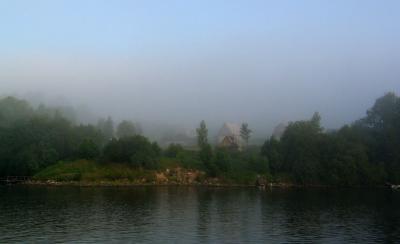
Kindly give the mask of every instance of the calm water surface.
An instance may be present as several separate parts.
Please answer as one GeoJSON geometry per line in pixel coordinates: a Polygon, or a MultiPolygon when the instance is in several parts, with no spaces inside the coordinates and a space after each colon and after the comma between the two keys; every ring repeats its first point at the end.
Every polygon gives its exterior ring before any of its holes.
{"type": "Polygon", "coordinates": [[[19,242],[42,242],[46,243],[67,242],[171,243],[286,243],[290,242],[317,243],[342,243],[346,242],[369,243],[400,243],[400,191],[394,192],[387,190],[281,190],[277,189],[264,191],[251,188],[156,187],[106,188],[15,186],[10,187],[0,186],[0,243],[19,242]]]}

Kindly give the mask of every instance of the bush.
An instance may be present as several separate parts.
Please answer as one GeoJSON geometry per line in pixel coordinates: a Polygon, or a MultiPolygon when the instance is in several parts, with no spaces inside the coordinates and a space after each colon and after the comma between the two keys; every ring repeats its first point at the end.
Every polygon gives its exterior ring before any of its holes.
{"type": "Polygon", "coordinates": [[[214,163],[220,172],[228,172],[230,169],[231,171],[231,161],[230,156],[226,150],[222,149],[217,149],[214,157],[213,160],[214,163]]]}
{"type": "Polygon", "coordinates": [[[97,145],[90,139],[84,139],[79,146],[78,151],[78,157],[84,159],[94,159],[98,157],[100,153],[100,151],[97,145]]]}
{"type": "Polygon", "coordinates": [[[171,143],[165,151],[165,153],[164,151],[165,156],[173,158],[175,158],[179,155],[178,154],[184,150],[183,147],[179,144],[171,143]]]}
{"type": "Polygon", "coordinates": [[[109,142],[105,147],[103,151],[103,156],[105,160],[112,162],[127,163],[133,166],[146,168],[153,169],[157,167],[157,159],[159,152],[154,144],[150,143],[148,139],[139,135],[130,137],[126,137],[119,139],[114,139],[109,142]]]}

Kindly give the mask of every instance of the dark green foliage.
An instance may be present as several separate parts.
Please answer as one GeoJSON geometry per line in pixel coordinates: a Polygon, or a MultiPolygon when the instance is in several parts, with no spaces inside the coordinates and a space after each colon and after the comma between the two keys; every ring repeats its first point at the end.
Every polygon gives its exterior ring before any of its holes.
{"type": "Polygon", "coordinates": [[[12,126],[15,122],[19,121],[19,122],[27,120],[33,116],[33,110],[30,106],[26,101],[17,99],[13,97],[5,97],[7,98],[0,99],[0,127],[5,128],[12,126]]]}
{"type": "Polygon", "coordinates": [[[250,130],[247,123],[243,123],[241,126],[240,131],[240,135],[243,140],[246,144],[247,147],[248,143],[248,142],[251,136],[252,132],[251,128],[250,130]]]}
{"type": "Polygon", "coordinates": [[[272,137],[264,143],[261,149],[261,155],[262,155],[268,158],[271,172],[273,174],[283,170],[283,164],[281,150],[280,144],[278,140],[273,137],[272,137]]]}
{"type": "Polygon", "coordinates": [[[292,123],[288,126],[280,141],[273,139],[267,140],[262,147],[261,154],[269,158],[272,174],[290,175],[296,183],[307,184],[318,184],[348,186],[382,185],[386,182],[400,184],[400,98],[391,92],[377,100],[373,107],[367,112],[367,116],[350,126],[344,126],[338,131],[325,134],[320,126],[320,117],[317,113],[308,121],[300,121],[292,123]]]}
{"type": "Polygon", "coordinates": [[[208,130],[206,126],[204,119],[200,124],[200,127],[196,129],[197,135],[198,147],[200,148],[199,155],[200,160],[203,162],[204,168],[209,176],[210,176],[214,177],[218,175],[218,168],[212,160],[213,156],[213,154],[211,146],[208,142],[208,130]]]}
{"type": "Polygon", "coordinates": [[[263,156],[253,155],[248,159],[248,162],[249,170],[262,174],[269,174],[270,170],[270,168],[269,163],[267,158],[263,156]]]}
{"type": "Polygon", "coordinates": [[[199,157],[199,156],[198,152],[194,151],[184,150],[178,153],[176,158],[177,158],[182,165],[184,167],[190,169],[197,169],[201,170],[204,169],[204,166],[199,157]]]}
{"type": "Polygon", "coordinates": [[[103,135],[92,126],[84,126],[86,125],[75,126],[62,117],[60,113],[49,114],[43,112],[43,106],[36,110],[32,108],[24,101],[13,98],[0,99],[0,112],[4,117],[0,118],[0,175],[30,175],[62,159],[72,159],[80,157],[80,146],[83,141],[87,139],[98,145],[102,144],[103,135]],[[15,109],[16,113],[12,116],[9,112],[15,109]]]}
{"type": "MultiPolygon", "coordinates": [[[[164,151],[165,161],[172,167],[181,166],[187,168],[205,170],[208,176],[215,177],[238,183],[250,183],[256,179],[258,175],[269,179],[300,184],[351,186],[382,185],[386,182],[400,184],[400,98],[391,92],[377,100],[366,116],[353,124],[327,134],[320,125],[320,115],[316,112],[310,120],[293,122],[289,124],[280,140],[271,137],[261,148],[247,147],[245,151],[213,149],[208,142],[208,130],[203,120],[197,130],[198,136],[198,150],[190,151],[177,144],[172,144],[164,151]]],[[[103,161],[127,164],[133,168],[157,169],[161,150],[157,143],[151,143],[146,137],[133,135],[132,124],[119,128],[117,132],[119,139],[114,139],[113,122],[111,118],[99,121],[97,128],[91,125],[77,125],[67,120],[59,110],[42,106],[37,109],[30,107],[28,103],[11,97],[0,99],[0,175],[31,175],[62,160],[89,159],[101,158],[103,161]]],[[[81,174],[66,174],[64,179],[79,179],[81,174]]]]}
{"type": "Polygon", "coordinates": [[[207,174],[213,177],[217,176],[218,174],[218,169],[214,162],[212,161],[213,153],[210,144],[206,144],[202,146],[199,153],[199,157],[202,162],[203,162],[205,170],[206,170],[207,174]]]}
{"type": "Polygon", "coordinates": [[[95,145],[97,144],[92,141],[94,140],[88,139],[84,139],[80,144],[78,150],[78,157],[82,159],[93,159],[97,158],[100,154],[100,151],[98,145],[95,145]]]}
{"type": "Polygon", "coordinates": [[[177,144],[171,143],[165,151],[165,153],[164,151],[165,156],[175,158],[177,157],[179,153],[183,152],[184,149],[183,148],[180,144],[177,144]]]}
{"type": "Polygon", "coordinates": [[[101,133],[102,132],[92,125],[80,125],[78,126],[74,126],[72,130],[73,132],[74,140],[77,141],[81,142],[85,140],[89,140],[93,143],[100,149],[101,147],[105,142],[104,135],[101,133]]]}
{"type": "Polygon", "coordinates": [[[231,170],[231,159],[228,151],[224,149],[216,149],[214,159],[213,157],[213,162],[216,166],[217,167],[219,172],[229,172],[227,171],[231,170]]]}
{"type": "Polygon", "coordinates": [[[103,155],[105,160],[110,162],[127,163],[133,166],[146,168],[151,169],[157,167],[157,159],[159,152],[158,147],[148,141],[148,139],[142,136],[136,135],[136,136],[120,138],[121,139],[112,139],[105,147],[103,151],[103,155]]]}
{"type": "MultiPolygon", "coordinates": [[[[29,121],[15,123],[12,127],[3,130],[3,135],[0,141],[0,146],[2,149],[0,152],[0,174],[31,174],[41,169],[62,159],[71,159],[80,157],[82,153],[82,144],[84,140],[89,140],[97,147],[101,142],[102,137],[94,128],[89,126],[80,126],[74,127],[69,122],[64,119],[59,117],[55,118],[43,117],[32,117],[29,121]]],[[[85,152],[85,157],[88,155],[85,152]]]]}
{"type": "Polygon", "coordinates": [[[197,135],[197,139],[199,148],[200,148],[208,144],[208,130],[206,126],[204,119],[200,124],[200,127],[196,129],[197,135]]]}
{"type": "Polygon", "coordinates": [[[154,156],[158,157],[161,156],[162,149],[160,147],[157,142],[152,142],[152,144],[151,144],[153,152],[154,152],[154,156]]]}
{"type": "Polygon", "coordinates": [[[289,124],[284,133],[281,139],[281,151],[283,160],[282,169],[287,172],[292,172],[297,182],[302,183],[313,183],[319,181],[316,177],[318,174],[318,160],[319,154],[318,147],[322,133],[322,129],[320,126],[320,118],[318,113],[315,113],[310,121],[299,121],[289,124]]]}
{"type": "Polygon", "coordinates": [[[119,124],[117,128],[116,134],[118,138],[128,137],[133,136],[137,134],[136,129],[134,123],[130,121],[125,120],[120,123],[119,124]]]}
{"type": "Polygon", "coordinates": [[[374,105],[367,113],[367,117],[359,121],[358,125],[364,129],[368,133],[369,137],[366,143],[371,150],[370,155],[372,161],[383,164],[388,175],[388,181],[393,182],[400,183],[400,106],[400,98],[393,93],[387,93],[386,95],[376,100],[374,105]]]}

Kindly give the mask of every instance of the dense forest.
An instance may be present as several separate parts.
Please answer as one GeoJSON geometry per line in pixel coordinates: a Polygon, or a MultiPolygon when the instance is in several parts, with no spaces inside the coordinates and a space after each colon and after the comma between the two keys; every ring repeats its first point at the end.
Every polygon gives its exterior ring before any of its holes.
{"type": "MultiPolygon", "coordinates": [[[[280,139],[271,137],[261,146],[247,146],[241,151],[212,146],[209,142],[206,124],[203,120],[197,130],[198,138],[198,150],[188,150],[178,144],[172,144],[162,150],[156,142],[151,142],[141,134],[140,128],[131,121],[123,121],[115,126],[111,117],[100,119],[96,125],[74,123],[66,119],[62,112],[57,109],[41,105],[35,109],[25,101],[10,97],[0,99],[0,175],[34,175],[53,165],[66,164],[82,159],[89,160],[99,165],[122,164],[132,169],[151,171],[156,171],[171,166],[204,171],[208,177],[225,179],[231,182],[245,183],[254,182],[259,175],[270,181],[306,185],[364,186],[400,183],[400,98],[393,93],[388,93],[376,101],[373,107],[367,111],[366,116],[351,124],[334,131],[326,131],[321,127],[319,114],[315,113],[310,120],[290,122],[280,139]]],[[[244,136],[248,141],[251,131],[245,123],[247,132],[244,136]]]]}
{"type": "Polygon", "coordinates": [[[309,121],[298,121],[289,124],[280,140],[271,138],[265,142],[260,152],[269,159],[270,173],[277,178],[282,177],[301,184],[317,184],[346,186],[365,185],[382,185],[386,183],[400,183],[400,98],[393,93],[388,93],[375,101],[374,106],[367,111],[367,115],[363,118],[334,132],[325,132],[320,124],[320,117],[317,112],[309,121]]]}

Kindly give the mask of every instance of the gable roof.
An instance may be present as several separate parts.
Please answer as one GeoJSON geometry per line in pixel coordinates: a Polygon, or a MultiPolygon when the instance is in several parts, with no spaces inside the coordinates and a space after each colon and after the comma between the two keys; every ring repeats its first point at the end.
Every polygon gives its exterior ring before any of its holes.
{"type": "Polygon", "coordinates": [[[232,123],[224,123],[224,124],[220,130],[218,134],[219,137],[226,136],[240,136],[240,125],[232,123]]]}

